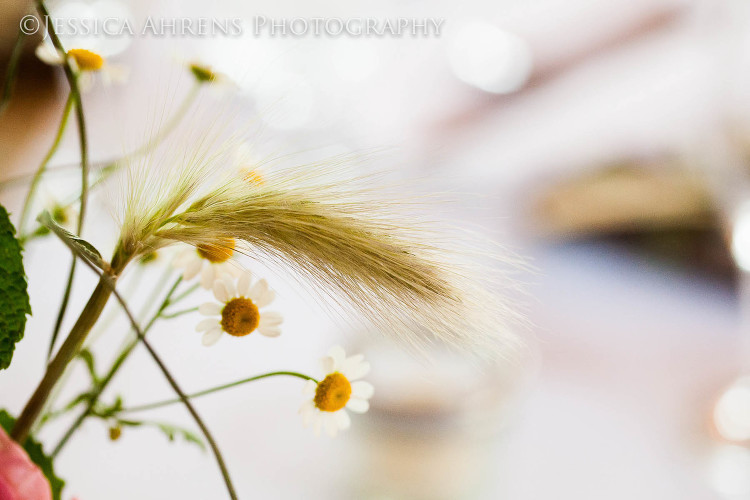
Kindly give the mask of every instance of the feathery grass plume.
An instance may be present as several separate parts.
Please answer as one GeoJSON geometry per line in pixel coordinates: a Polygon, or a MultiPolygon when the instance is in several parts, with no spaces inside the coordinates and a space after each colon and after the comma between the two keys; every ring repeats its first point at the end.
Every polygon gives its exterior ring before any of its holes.
{"type": "Polygon", "coordinates": [[[252,182],[236,173],[216,182],[207,180],[206,172],[217,169],[218,157],[198,155],[168,181],[150,181],[148,176],[132,175],[121,239],[142,254],[175,242],[193,245],[218,245],[230,239],[241,241],[244,253],[293,268],[319,291],[365,316],[384,332],[419,349],[435,339],[491,358],[517,344],[510,327],[519,317],[503,298],[486,287],[489,270],[461,263],[462,251],[449,248],[459,245],[438,245],[439,237],[425,224],[401,214],[410,202],[384,200],[376,190],[361,188],[361,182],[341,180],[340,171],[346,169],[347,157],[341,157],[322,164],[262,173],[263,182],[252,182]]]}

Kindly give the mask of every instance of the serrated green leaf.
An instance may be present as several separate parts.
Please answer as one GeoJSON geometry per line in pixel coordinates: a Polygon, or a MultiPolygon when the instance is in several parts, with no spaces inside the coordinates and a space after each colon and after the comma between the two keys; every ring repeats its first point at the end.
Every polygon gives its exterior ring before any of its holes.
{"type": "MultiPolygon", "coordinates": [[[[44,453],[42,445],[31,437],[28,437],[23,447],[29,456],[32,462],[37,465],[50,483],[53,500],[60,500],[65,481],[58,477],[54,471],[53,460],[44,453]]],[[[10,433],[15,423],[15,419],[6,410],[0,410],[0,425],[4,428],[6,432],[10,433]]]]}
{"type": "Polygon", "coordinates": [[[0,370],[5,369],[10,365],[16,345],[23,337],[25,328],[27,314],[31,314],[26,280],[23,265],[20,245],[15,236],[15,230],[4,207],[0,206],[0,301],[2,305],[0,309],[0,370]]]}
{"type": "Polygon", "coordinates": [[[44,211],[38,216],[37,220],[44,226],[48,228],[60,238],[67,247],[76,255],[92,264],[101,270],[106,271],[108,266],[99,252],[92,244],[70,232],[55,222],[52,216],[48,211],[44,211]]]}

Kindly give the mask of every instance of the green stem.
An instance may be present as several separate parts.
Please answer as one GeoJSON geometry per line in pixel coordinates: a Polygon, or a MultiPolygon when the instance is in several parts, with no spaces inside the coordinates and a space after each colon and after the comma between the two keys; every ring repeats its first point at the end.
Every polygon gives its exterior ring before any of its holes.
{"type": "MultiPolygon", "coordinates": [[[[122,157],[118,158],[89,163],[89,169],[94,168],[102,172],[101,176],[91,185],[92,189],[102,182],[121,165],[138,156],[146,154],[159,145],[176,127],[182,120],[199,95],[201,84],[195,84],[178,108],[170,118],[166,125],[152,138],[148,142],[122,157]]],[[[33,176],[28,174],[23,174],[0,181],[0,191],[24,183],[33,176]]],[[[57,172],[72,169],[79,169],[80,163],[58,165],[50,167],[46,170],[57,172]]],[[[78,198],[67,203],[71,206],[78,198]]]]}
{"type": "MultiPolygon", "coordinates": [[[[127,344],[117,357],[106,374],[95,389],[88,401],[86,407],[78,416],[65,433],[52,452],[52,457],[56,457],[82,423],[91,413],[99,398],[110,382],[137,345],[140,340],[136,337],[127,344]]],[[[179,276],[165,297],[158,310],[151,318],[143,329],[144,336],[148,332],[166,308],[173,303],[172,297],[182,280],[179,276]]]]}
{"type": "Polygon", "coordinates": [[[18,34],[12,50],[11,56],[7,68],[3,87],[2,96],[0,99],[0,115],[6,109],[11,99],[18,70],[18,67],[26,35],[23,29],[19,28],[18,34]]]}
{"type": "MultiPolygon", "coordinates": [[[[130,322],[140,341],[147,350],[165,377],[172,388],[177,394],[197,424],[211,448],[220,470],[226,486],[229,495],[232,500],[238,500],[229,472],[220,450],[215,440],[206,425],[161,359],[147,340],[143,331],[139,326],[134,316],[127,305],[125,301],[115,288],[115,283],[107,280],[106,284],[126,314],[130,322]]],[[[100,275],[103,281],[106,277],[98,269],[88,262],[84,261],[93,271],[100,275]]]]}
{"type": "Polygon", "coordinates": [[[22,444],[28,436],[30,430],[39,416],[52,390],[67,366],[79,351],[89,332],[101,314],[112,292],[110,281],[114,282],[119,274],[128,262],[129,258],[118,251],[113,259],[112,266],[114,273],[102,277],[65,341],[47,367],[45,374],[17,420],[11,433],[11,438],[22,444]]]}
{"type": "Polygon", "coordinates": [[[34,174],[22,208],[18,229],[20,235],[19,239],[23,241],[27,239],[29,235],[25,233],[26,225],[35,193],[41,179],[45,172],[49,162],[56,152],[64,135],[74,100],[71,92],[64,107],[63,114],[54,141],[34,174]]]}
{"type": "Polygon", "coordinates": [[[74,258],[71,263],[68,274],[68,277],[66,281],[66,286],[58,312],[50,341],[47,357],[48,361],[51,357],[53,350],[61,329],[72,291],[73,282],[77,264],[77,260],[74,258]]]}
{"type": "Polygon", "coordinates": [[[187,314],[198,311],[200,309],[197,307],[193,307],[167,314],[165,313],[160,316],[164,319],[171,319],[187,314]]]}
{"type": "Polygon", "coordinates": [[[169,306],[170,305],[175,304],[181,301],[188,296],[195,292],[200,287],[200,283],[196,283],[182,293],[171,299],[169,306]]]}
{"type": "MultiPolygon", "coordinates": [[[[89,174],[87,136],[82,99],[76,75],[71,66],[66,52],[59,39],[54,29],[54,23],[49,21],[49,12],[43,0],[37,0],[36,4],[42,21],[47,25],[47,31],[54,46],[64,57],[64,63],[63,68],[70,87],[70,92],[75,105],[81,160],[81,185],[80,208],[76,232],[79,236],[82,230],[88,202],[89,174]]],[[[51,343],[53,347],[60,330],[68,306],[75,273],[76,259],[73,256],[63,299],[57,317],[51,343]]]]}
{"type": "MultiPolygon", "coordinates": [[[[266,378],[276,376],[291,376],[319,383],[317,379],[297,372],[289,371],[277,371],[259,375],[200,391],[186,396],[190,399],[192,399],[241,385],[247,383],[266,378]]],[[[153,403],[135,406],[123,409],[121,413],[126,413],[149,410],[162,407],[181,402],[181,399],[177,398],[153,403]]]]}

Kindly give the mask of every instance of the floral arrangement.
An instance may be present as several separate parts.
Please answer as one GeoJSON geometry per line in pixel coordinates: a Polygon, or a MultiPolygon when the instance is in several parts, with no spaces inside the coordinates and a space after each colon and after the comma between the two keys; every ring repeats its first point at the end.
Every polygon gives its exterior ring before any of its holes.
{"type": "MultiPolygon", "coordinates": [[[[271,377],[294,377],[304,381],[304,397],[299,411],[303,425],[332,436],[352,426],[351,413],[366,413],[375,388],[364,379],[371,368],[362,355],[349,355],[340,347],[333,347],[322,359],[321,374],[314,376],[292,371],[263,373],[192,393],[184,390],[146,337],[155,325],[190,313],[205,317],[196,323],[196,340],[208,347],[219,342],[238,342],[256,334],[272,338],[284,333],[283,315],[273,309],[275,293],[266,280],[244,269],[237,256],[247,256],[290,269],[322,295],[355,312],[409,349],[437,342],[492,359],[517,344],[507,325],[518,316],[487,283],[488,270],[464,262],[461,245],[440,245],[424,223],[405,219],[399,213],[408,207],[378,197],[377,191],[353,181],[327,180],[334,163],[264,172],[233,164],[226,153],[201,146],[192,154],[160,160],[153,152],[167,130],[127,156],[94,169],[89,161],[83,92],[95,84],[122,81],[127,71],[90,50],[63,46],[51,23],[47,23],[51,45],[40,45],[36,55],[45,62],[63,68],[70,90],[56,139],[30,181],[25,201],[14,228],[8,212],[0,206],[0,293],[4,306],[0,312],[0,370],[10,366],[15,346],[26,335],[25,326],[30,307],[21,249],[32,241],[53,236],[61,240],[73,254],[67,286],[49,344],[48,365],[37,386],[18,415],[0,414],[0,499],[60,499],[64,482],[55,475],[53,461],[86,419],[100,419],[109,426],[111,440],[119,439],[123,428],[154,426],[168,434],[211,449],[231,499],[239,498],[219,447],[191,401],[205,395],[271,377]],[[121,398],[107,404],[101,396],[137,345],[143,345],[176,394],[174,399],[128,407],[121,398]],[[70,204],[54,204],[31,221],[35,197],[72,113],[76,119],[80,148],[80,188],[70,204]],[[79,235],[87,217],[89,192],[101,188],[117,171],[124,177],[118,239],[109,260],[79,235]],[[182,248],[170,264],[165,265],[167,275],[179,274],[152,291],[155,311],[143,318],[137,317],[117,285],[120,277],[134,266],[164,266],[160,257],[169,246],[182,248]],[[133,334],[105,373],[99,372],[89,337],[109,300],[115,300],[128,319],[133,334]],[[66,313],[78,263],[96,273],[99,280],[72,328],[62,336],[62,319],[66,313]],[[140,412],[172,404],[183,404],[201,433],[139,418],[140,412]],[[76,361],[86,366],[91,383],[67,403],[57,401],[59,386],[65,382],[64,372],[76,361]],[[75,411],[78,415],[57,443],[39,443],[34,437],[48,422],[75,411]]],[[[224,78],[205,65],[191,64],[186,68],[198,88],[215,84],[224,78]]],[[[13,61],[5,85],[9,89],[16,71],[13,61]]],[[[43,1],[36,3],[41,18],[49,15],[43,1]]],[[[188,102],[173,119],[178,122],[188,102]]]]}

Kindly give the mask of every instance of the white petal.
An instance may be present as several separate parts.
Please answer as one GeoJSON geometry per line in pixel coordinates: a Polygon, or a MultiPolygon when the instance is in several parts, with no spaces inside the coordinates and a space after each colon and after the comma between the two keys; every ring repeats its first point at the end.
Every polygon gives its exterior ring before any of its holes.
{"type": "Polygon", "coordinates": [[[332,414],[328,414],[324,415],[324,427],[327,434],[331,437],[335,437],[338,431],[338,427],[336,417],[332,414]]]}
{"type": "Polygon", "coordinates": [[[218,329],[213,329],[203,334],[202,341],[203,346],[210,346],[215,344],[221,338],[222,334],[222,330],[218,329]]]}
{"type": "Polygon", "coordinates": [[[368,401],[352,397],[346,405],[346,408],[354,412],[359,413],[364,413],[368,411],[369,405],[368,401]]]}
{"type": "Polygon", "coordinates": [[[303,388],[303,394],[309,396],[314,396],[317,388],[317,384],[313,381],[312,380],[308,380],[305,384],[303,388]]]}
{"type": "Polygon", "coordinates": [[[199,306],[199,312],[204,315],[213,316],[220,315],[222,311],[224,306],[220,304],[213,302],[207,302],[199,306]]]}
{"type": "Polygon", "coordinates": [[[64,60],[63,56],[52,46],[46,43],[40,43],[35,50],[35,55],[43,62],[50,65],[62,65],[64,60]]]}
{"type": "Polygon", "coordinates": [[[302,422],[304,427],[308,427],[315,417],[315,414],[317,411],[312,401],[308,401],[303,404],[300,409],[299,412],[302,417],[302,422]]]}
{"type": "Polygon", "coordinates": [[[226,289],[229,299],[237,297],[237,290],[235,285],[234,280],[231,276],[225,274],[225,275],[221,276],[221,279],[226,289]]]}
{"type": "Polygon", "coordinates": [[[107,84],[123,84],[127,82],[130,72],[129,68],[125,65],[113,63],[107,63],[101,72],[103,77],[107,79],[107,84]]]}
{"type": "Polygon", "coordinates": [[[277,327],[271,326],[266,326],[264,327],[259,327],[258,330],[260,334],[265,336],[268,337],[277,337],[281,335],[281,329],[277,327]]]}
{"type": "Polygon", "coordinates": [[[105,63],[105,64],[99,71],[98,69],[98,74],[102,84],[102,86],[107,87],[111,86],[113,82],[109,70],[109,65],[105,63]]]}
{"type": "Polygon", "coordinates": [[[238,295],[244,297],[248,297],[250,289],[251,283],[251,276],[249,272],[246,272],[241,274],[238,281],[237,288],[238,295]]]}
{"type": "Polygon", "coordinates": [[[340,346],[334,346],[328,351],[328,356],[333,359],[332,371],[340,371],[346,358],[344,349],[340,346]]]}
{"type": "Polygon", "coordinates": [[[367,382],[362,381],[358,381],[351,384],[352,390],[352,397],[365,400],[371,398],[374,393],[374,389],[373,385],[367,382]]]}
{"type": "Polygon", "coordinates": [[[248,273],[252,276],[250,272],[246,270],[239,265],[236,260],[231,259],[221,264],[221,268],[222,272],[227,274],[235,278],[240,276],[244,273],[248,273]]]}
{"type": "Polygon", "coordinates": [[[87,93],[93,88],[94,84],[94,74],[90,71],[83,71],[79,73],[77,80],[78,82],[79,90],[83,93],[87,93]]]}
{"type": "Polygon", "coordinates": [[[275,298],[276,294],[274,290],[268,289],[262,294],[258,296],[255,302],[258,307],[262,308],[272,303],[275,298]]]}
{"type": "Polygon", "coordinates": [[[178,268],[184,268],[190,261],[195,260],[191,258],[196,256],[195,251],[192,247],[188,249],[185,249],[179,252],[172,262],[173,267],[178,268]]]}
{"type": "Polygon", "coordinates": [[[320,362],[322,371],[327,374],[334,372],[335,370],[334,368],[335,362],[333,358],[329,356],[324,356],[326,357],[321,358],[320,362]]]}
{"type": "Polygon", "coordinates": [[[215,318],[206,318],[199,322],[196,326],[196,331],[206,331],[220,326],[219,320],[215,318]]]}
{"type": "Polygon", "coordinates": [[[277,326],[283,323],[283,316],[279,312],[273,311],[269,311],[261,314],[259,325],[260,327],[269,326],[277,326]]]}
{"type": "Polygon", "coordinates": [[[363,361],[364,357],[362,354],[360,354],[346,357],[339,367],[339,371],[351,380],[355,377],[353,376],[357,371],[358,365],[363,361]]]}
{"type": "Polygon", "coordinates": [[[200,281],[201,285],[204,289],[211,289],[213,285],[216,278],[216,274],[214,266],[206,262],[202,269],[200,281]]]}
{"type": "Polygon", "coordinates": [[[343,363],[340,369],[341,373],[343,374],[351,381],[358,379],[368,374],[371,368],[370,363],[350,358],[343,363]]]}
{"type": "Polygon", "coordinates": [[[183,279],[188,281],[194,278],[201,270],[203,264],[202,260],[196,254],[195,259],[191,260],[186,264],[184,273],[183,274],[183,279]]]}
{"type": "Polygon", "coordinates": [[[339,429],[345,430],[350,428],[351,424],[351,419],[349,415],[345,409],[341,409],[333,414],[336,420],[336,423],[339,429]]]}
{"type": "Polygon", "coordinates": [[[213,289],[214,295],[217,300],[223,303],[228,302],[229,298],[224,282],[222,280],[218,280],[214,282],[213,289]]]}
{"type": "Polygon", "coordinates": [[[262,279],[253,285],[248,294],[248,298],[249,298],[259,307],[264,307],[260,304],[262,297],[263,299],[269,288],[266,279],[262,279]]]}

